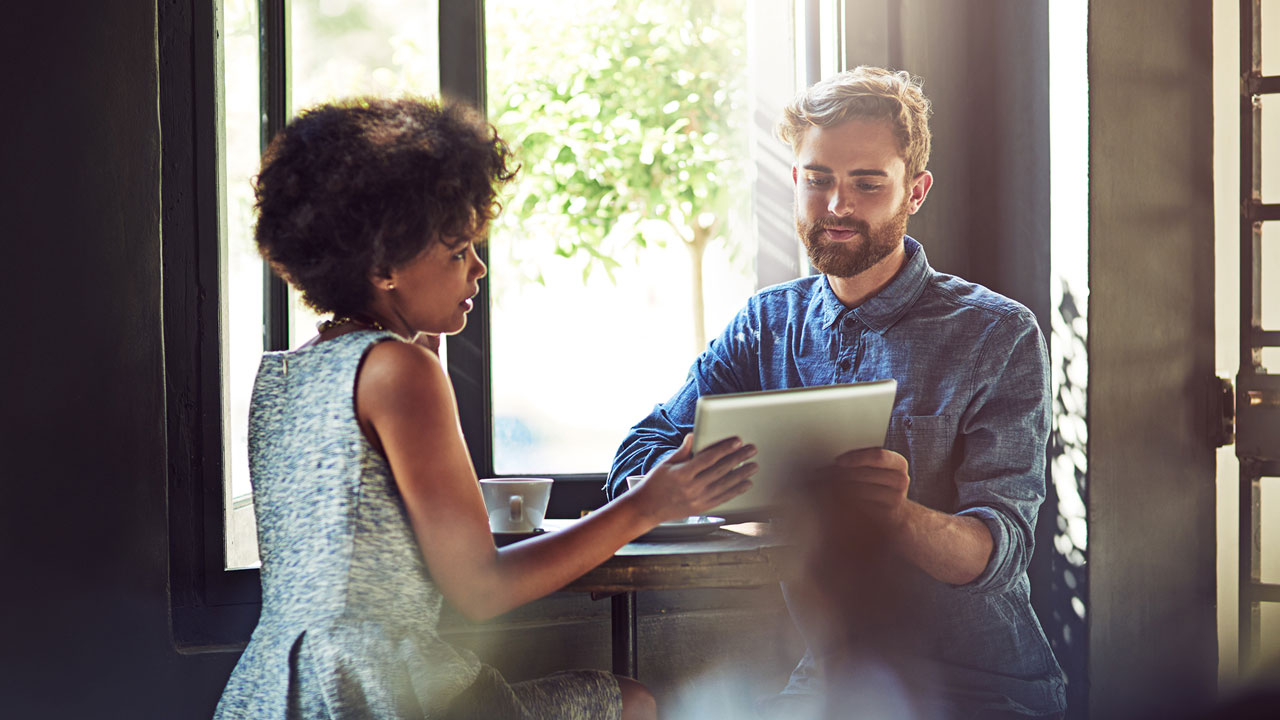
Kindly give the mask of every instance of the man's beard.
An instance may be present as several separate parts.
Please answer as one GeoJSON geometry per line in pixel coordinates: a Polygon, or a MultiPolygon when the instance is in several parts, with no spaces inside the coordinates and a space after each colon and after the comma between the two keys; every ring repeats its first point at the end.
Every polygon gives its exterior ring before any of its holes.
{"type": "Polygon", "coordinates": [[[873,229],[864,221],[853,219],[837,220],[827,219],[806,223],[797,215],[795,221],[797,233],[805,244],[811,264],[822,273],[830,276],[846,278],[853,277],[869,269],[893,252],[901,244],[907,225],[910,196],[907,196],[893,217],[873,229]],[[844,243],[828,240],[824,234],[824,230],[831,227],[856,230],[863,238],[859,241],[844,243]]]}

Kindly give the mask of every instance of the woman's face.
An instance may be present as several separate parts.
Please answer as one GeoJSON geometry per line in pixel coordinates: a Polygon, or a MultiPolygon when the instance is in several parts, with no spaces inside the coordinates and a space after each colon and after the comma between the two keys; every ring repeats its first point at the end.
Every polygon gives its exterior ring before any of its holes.
{"type": "Polygon", "coordinates": [[[478,281],[488,270],[477,254],[473,241],[445,238],[440,242],[433,243],[415,258],[390,272],[391,290],[386,289],[385,280],[375,282],[378,298],[374,305],[385,305],[384,313],[388,328],[407,331],[410,338],[416,333],[449,334],[457,333],[465,327],[467,314],[473,307],[472,299],[478,291],[478,281]]]}

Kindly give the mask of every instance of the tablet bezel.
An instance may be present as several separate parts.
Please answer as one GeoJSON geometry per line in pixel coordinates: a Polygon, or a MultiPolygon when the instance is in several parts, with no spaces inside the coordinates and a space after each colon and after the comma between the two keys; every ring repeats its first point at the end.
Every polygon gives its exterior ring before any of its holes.
{"type": "Polygon", "coordinates": [[[757,447],[757,454],[752,460],[760,465],[750,490],[708,511],[734,521],[768,517],[777,505],[777,497],[804,471],[828,465],[839,455],[855,449],[883,446],[896,394],[897,380],[886,380],[705,396],[699,397],[695,411],[693,449],[697,452],[725,438],[734,436],[757,447]]]}

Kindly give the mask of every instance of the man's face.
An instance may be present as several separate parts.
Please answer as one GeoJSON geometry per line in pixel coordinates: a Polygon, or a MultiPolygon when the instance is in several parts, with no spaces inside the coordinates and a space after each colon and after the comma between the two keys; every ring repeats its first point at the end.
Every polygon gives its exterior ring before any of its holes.
{"type": "Polygon", "coordinates": [[[811,263],[824,274],[840,277],[854,277],[884,259],[901,245],[909,216],[917,210],[932,179],[924,172],[909,185],[905,180],[905,164],[890,126],[885,120],[852,120],[832,127],[812,127],[805,132],[797,147],[793,178],[795,185],[795,219],[797,232],[807,248],[811,263]]]}

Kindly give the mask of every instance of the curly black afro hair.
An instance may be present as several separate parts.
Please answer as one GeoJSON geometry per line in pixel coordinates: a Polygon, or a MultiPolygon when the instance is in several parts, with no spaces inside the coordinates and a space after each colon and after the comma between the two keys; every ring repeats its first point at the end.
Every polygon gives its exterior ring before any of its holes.
{"type": "Polygon", "coordinates": [[[369,278],[408,262],[435,242],[455,243],[480,238],[500,209],[496,194],[501,186],[514,177],[510,149],[476,110],[457,102],[419,98],[354,98],[319,105],[303,112],[271,141],[254,184],[258,219],[254,237],[260,252],[276,272],[302,293],[303,301],[321,313],[352,314],[363,312],[372,296],[369,278]]]}

